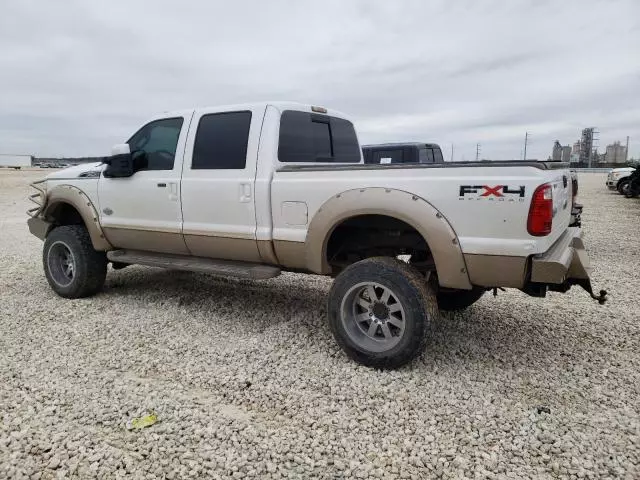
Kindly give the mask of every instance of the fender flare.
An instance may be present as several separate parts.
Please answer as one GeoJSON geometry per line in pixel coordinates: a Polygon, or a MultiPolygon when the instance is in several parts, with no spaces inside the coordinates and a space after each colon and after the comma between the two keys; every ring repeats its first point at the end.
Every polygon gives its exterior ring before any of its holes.
{"type": "Polygon", "coordinates": [[[52,213],[59,204],[68,204],[77,210],[81,216],[90,236],[94,249],[98,251],[106,251],[113,248],[106,238],[99,222],[99,216],[95,207],[88,196],[80,189],[72,185],[65,184],[54,186],[52,189],[47,191],[46,199],[46,203],[40,216],[47,221],[56,219],[52,213]]]}
{"type": "Polygon", "coordinates": [[[325,202],[318,210],[309,225],[305,242],[305,257],[307,268],[315,273],[330,274],[331,268],[327,261],[327,246],[329,238],[337,226],[349,218],[367,214],[388,216],[404,221],[420,233],[427,243],[434,257],[440,286],[468,290],[472,288],[457,235],[444,215],[424,198],[401,190],[377,187],[371,187],[345,191],[334,196],[325,202]]]}

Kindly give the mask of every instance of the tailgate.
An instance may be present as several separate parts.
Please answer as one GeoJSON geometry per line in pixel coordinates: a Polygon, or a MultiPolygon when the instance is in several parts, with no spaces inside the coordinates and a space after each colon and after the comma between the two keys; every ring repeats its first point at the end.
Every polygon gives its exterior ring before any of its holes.
{"type": "Polygon", "coordinates": [[[572,195],[572,186],[570,170],[548,170],[546,182],[552,185],[553,189],[553,211],[554,213],[551,233],[547,238],[549,241],[549,248],[567,229],[571,221],[572,195]]]}

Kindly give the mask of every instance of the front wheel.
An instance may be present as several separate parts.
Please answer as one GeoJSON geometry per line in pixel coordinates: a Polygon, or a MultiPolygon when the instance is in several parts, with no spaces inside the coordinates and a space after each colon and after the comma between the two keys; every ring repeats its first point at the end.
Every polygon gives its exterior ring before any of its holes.
{"type": "Polygon", "coordinates": [[[417,270],[404,262],[388,257],[375,257],[352,264],[338,275],[330,291],[328,301],[328,312],[330,328],[337,342],[349,357],[366,366],[378,368],[397,368],[409,362],[423,351],[431,325],[438,317],[438,307],[434,291],[417,270]]]}
{"type": "Polygon", "coordinates": [[[629,178],[625,178],[625,179],[620,180],[617,185],[617,191],[622,195],[626,195],[628,189],[630,184],[630,180],[629,178]]]}
{"type": "Polygon", "coordinates": [[[66,298],[81,298],[96,294],[102,287],[105,280],[107,268],[107,259],[105,253],[96,251],[93,247],[89,234],[83,225],[68,225],[58,227],[51,231],[45,240],[43,252],[43,264],[46,278],[52,289],[59,295],[66,298]]]}
{"type": "Polygon", "coordinates": [[[634,181],[630,181],[623,190],[623,192],[626,198],[633,198],[637,197],[640,192],[640,188],[638,188],[637,182],[635,179],[634,181]]]}

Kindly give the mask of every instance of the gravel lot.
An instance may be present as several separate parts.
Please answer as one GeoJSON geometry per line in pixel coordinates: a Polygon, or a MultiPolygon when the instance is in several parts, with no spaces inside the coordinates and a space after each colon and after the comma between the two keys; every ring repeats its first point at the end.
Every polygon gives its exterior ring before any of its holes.
{"type": "Polygon", "coordinates": [[[515,291],[486,296],[463,314],[443,316],[426,353],[415,363],[398,371],[378,372],[354,364],[337,348],[325,323],[325,297],[331,282],[321,277],[287,274],[271,281],[251,282],[136,267],[109,272],[104,292],[94,298],[70,301],[57,297],[48,287],[41,267],[41,242],[30,235],[26,226],[28,183],[47,172],[0,172],[0,478],[317,478],[640,478],[640,202],[606,191],[603,174],[583,174],[580,178],[587,246],[593,263],[595,287],[610,290],[610,303],[600,306],[579,289],[537,300],[515,291]],[[125,422],[150,410],[156,411],[160,422],[144,430],[128,431],[125,422]]]}

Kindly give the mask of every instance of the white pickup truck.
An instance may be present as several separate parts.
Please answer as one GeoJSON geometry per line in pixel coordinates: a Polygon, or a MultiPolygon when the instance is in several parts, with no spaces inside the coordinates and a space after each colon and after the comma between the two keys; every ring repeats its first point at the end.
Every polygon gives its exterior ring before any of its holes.
{"type": "Polygon", "coordinates": [[[354,127],[345,115],[325,108],[291,103],[258,103],[180,111],[153,118],[100,164],[82,165],[57,172],[32,185],[39,191],[30,197],[38,205],[29,211],[29,230],[44,241],[43,260],[45,275],[54,292],[72,299],[94,294],[102,288],[109,261],[115,269],[135,264],[260,279],[275,277],[285,270],[336,277],[328,297],[328,322],[337,341],[351,357],[367,366],[394,368],[411,360],[423,349],[429,326],[441,309],[452,310],[469,307],[489,289],[514,288],[542,298],[548,290],[564,292],[577,283],[602,303],[607,292],[594,295],[589,278],[589,263],[578,227],[570,227],[574,197],[567,164],[520,162],[417,164],[364,164],[354,127]]]}

